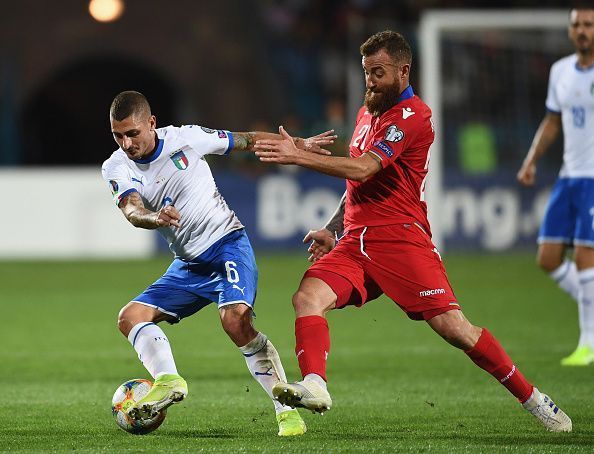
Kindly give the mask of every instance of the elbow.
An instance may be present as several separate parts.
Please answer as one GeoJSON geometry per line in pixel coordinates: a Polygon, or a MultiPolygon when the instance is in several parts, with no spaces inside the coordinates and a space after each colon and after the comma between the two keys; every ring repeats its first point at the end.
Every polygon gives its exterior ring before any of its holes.
{"type": "Polygon", "coordinates": [[[369,178],[362,175],[354,175],[352,176],[347,178],[347,179],[358,182],[362,183],[366,182],[369,178]]]}
{"type": "Polygon", "coordinates": [[[365,168],[360,168],[350,174],[352,175],[347,176],[347,179],[363,183],[367,181],[372,177],[375,172],[371,171],[371,169],[365,168]]]}

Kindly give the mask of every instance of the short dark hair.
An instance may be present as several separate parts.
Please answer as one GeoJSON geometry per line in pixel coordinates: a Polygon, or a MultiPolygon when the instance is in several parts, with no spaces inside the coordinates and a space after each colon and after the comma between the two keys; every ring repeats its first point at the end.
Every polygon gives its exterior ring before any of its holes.
{"type": "Polygon", "coordinates": [[[391,56],[395,63],[400,64],[412,64],[412,52],[409,44],[403,36],[398,32],[387,30],[377,33],[368,38],[360,47],[361,55],[366,57],[374,54],[383,49],[391,56]]]}
{"type": "Polygon", "coordinates": [[[124,91],[117,95],[112,102],[110,109],[110,117],[117,121],[121,121],[130,116],[142,113],[145,114],[151,115],[151,109],[147,99],[143,94],[136,91],[124,91]]]}
{"type": "Polygon", "coordinates": [[[569,16],[573,10],[593,10],[594,12],[594,1],[592,0],[584,1],[586,0],[578,0],[571,2],[569,12],[569,16]]]}

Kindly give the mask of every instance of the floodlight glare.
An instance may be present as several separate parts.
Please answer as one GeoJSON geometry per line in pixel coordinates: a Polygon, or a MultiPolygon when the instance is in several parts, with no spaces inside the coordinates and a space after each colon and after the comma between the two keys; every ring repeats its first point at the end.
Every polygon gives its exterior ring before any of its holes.
{"type": "Polygon", "coordinates": [[[120,18],[124,10],[124,4],[123,0],[91,0],[89,3],[89,13],[94,19],[100,22],[111,22],[120,18]]]}

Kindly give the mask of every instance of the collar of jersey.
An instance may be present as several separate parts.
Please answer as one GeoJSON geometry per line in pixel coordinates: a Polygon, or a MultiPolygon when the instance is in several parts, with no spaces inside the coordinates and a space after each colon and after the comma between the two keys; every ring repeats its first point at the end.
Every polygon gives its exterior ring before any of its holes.
{"type": "Polygon", "coordinates": [[[159,139],[158,141],[158,145],[154,153],[148,157],[143,159],[133,160],[135,163],[142,164],[147,164],[157,159],[160,155],[162,151],[164,142],[164,139],[159,139]]]}
{"type": "Polygon", "coordinates": [[[414,92],[413,91],[412,86],[409,85],[401,94],[397,101],[397,104],[414,96],[414,92]]]}
{"type": "Polygon", "coordinates": [[[588,72],[593,69],[594,69],[594,64],[593,64],[589,66],[584,68],[579,66],[578,62],[576,60],[575,66],[576,70],[580,72],[588,72]]]}

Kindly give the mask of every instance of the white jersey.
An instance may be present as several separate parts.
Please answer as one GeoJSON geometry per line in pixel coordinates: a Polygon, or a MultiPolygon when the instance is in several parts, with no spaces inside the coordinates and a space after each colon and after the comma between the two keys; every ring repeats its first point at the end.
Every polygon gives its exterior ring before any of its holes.
{"type": "Polygon", "coordinates": [[[120,147],[102,165],[102,175],[112,191],[114,200],[118,205],[124,197],[134,191],[139,193],[147,209],[157,211],[167,204],[174,205],[181,214],[180,228],[170,227],[162,227],[158,230],[168,242],[172,252],[181,259],[190,260],[196,257],[229,232],[243,228],[241,222],[229,208],[217,188],[209,167],[204,158],[208,154],[227,154],[233,147],[233,135],[229,132],[191,125],[179,127],[170,126],[157,129],[158,145],[156,151],[148,158],[140,160],[130,160],[120,147]]]}
{"type": "Polygon", "coordinates": [[[548,110],[561,115],[564,137],[564,144],[563,165],[560,172],[560,177],[579,178],[594,178],[594,66],[584,69],[577,67],[577,55],[573,54],[557,61],[551,67],[546,105],[548,110]]]}

